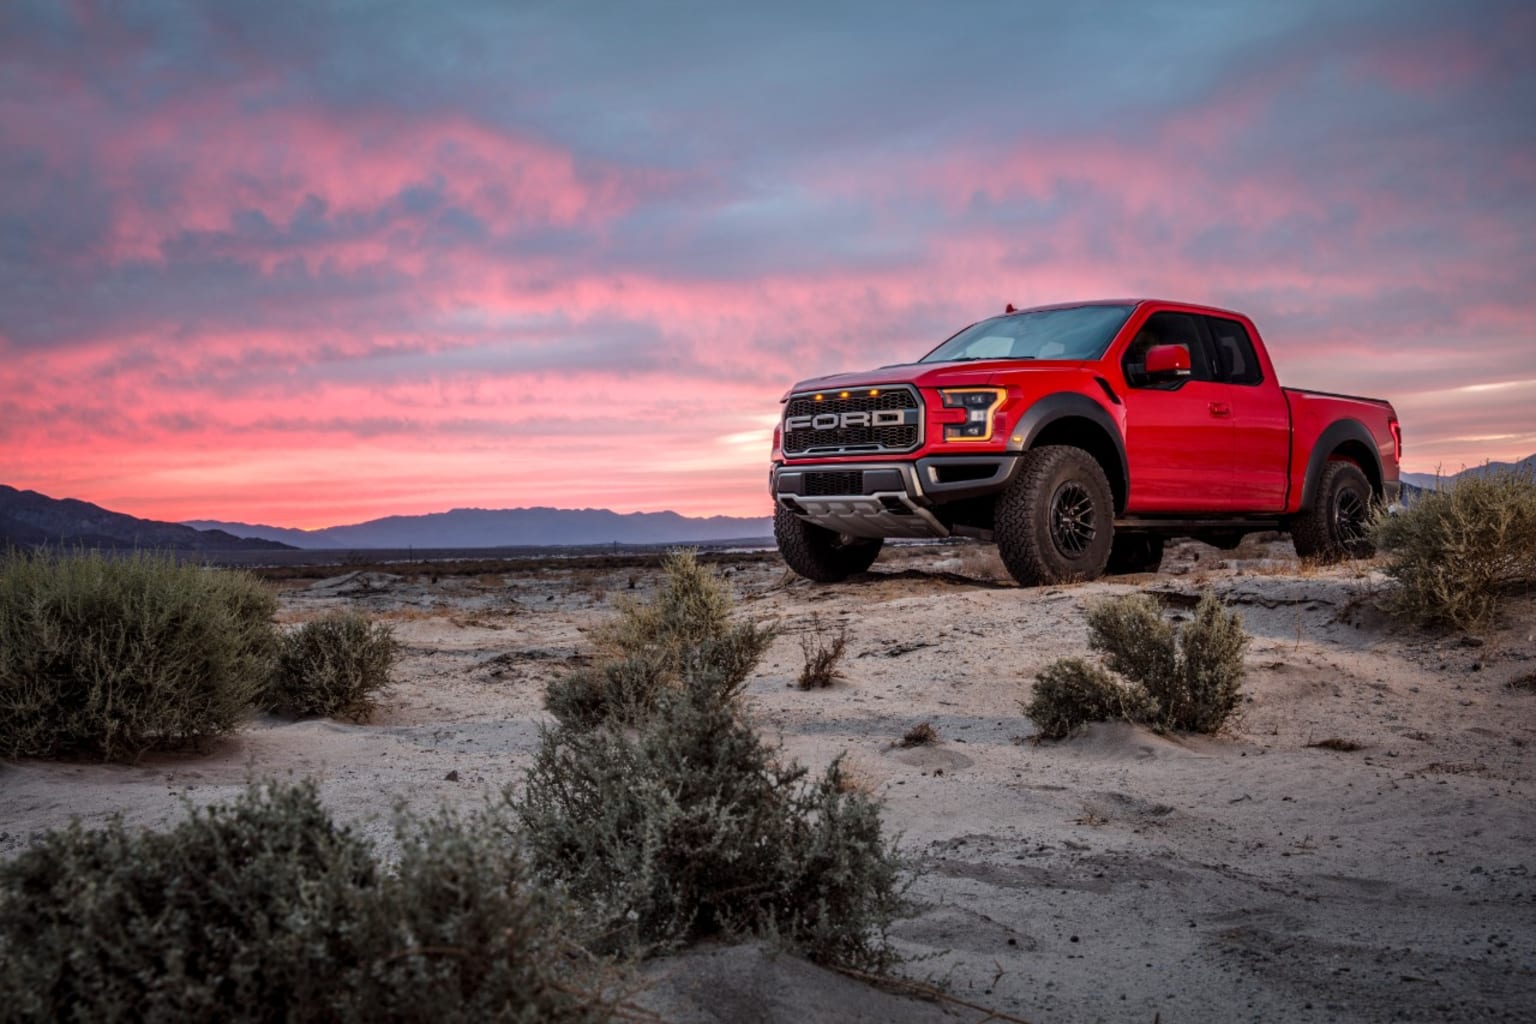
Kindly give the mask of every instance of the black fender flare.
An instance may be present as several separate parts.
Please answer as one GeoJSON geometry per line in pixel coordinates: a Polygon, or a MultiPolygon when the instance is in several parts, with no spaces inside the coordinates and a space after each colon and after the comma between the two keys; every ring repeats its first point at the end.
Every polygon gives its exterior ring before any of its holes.
{"type": "Polygon", "coordinates": [[[1358,420],[1346,418],[1333,422],[1321,432],[1313,446],[1307,465],[1300,506],[1303,510],[1311,508],[1316,497],[1315,493],[1317,482],[1332,452],[1342,444],[1352,441],[1360,443],[1369,454],[1371,464],[1361,467],[1374,482],[1382,481],[1384,477],[1377,441],[1368,428],[1358,420]]]}
{"type": "Polygon", "coordinates": [[[1124,438],[1114,419],[1098,402],[1083,394],[1071,392],[1060,392],[1043,397],[1031,405],[1013,428],[1008,450],[1022,452],[1034,447],[1036,440],[1045,428],[1057,421],[1067,418],[1085,419],[1097,425],[1113,444],[1118,460],[1118,473],[1105,472],[1110,478],[1113,491],[1124,501],[1129,492],[1128,464],[1124,438]]]}

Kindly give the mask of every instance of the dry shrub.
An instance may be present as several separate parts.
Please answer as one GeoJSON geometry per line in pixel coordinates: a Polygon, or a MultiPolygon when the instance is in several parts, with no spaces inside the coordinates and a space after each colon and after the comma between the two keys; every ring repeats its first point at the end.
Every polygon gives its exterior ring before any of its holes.
{"type": "Polygon", "coordinates": [[[1024,704],[1024,712],[1036,725],[1041,739],[1066,739],[1088,723],[1122,718],[1133,721],[1145,721],[1154,711],[1149,705],[1150,697],[1138,686],[1127,686],[1100,666],[1075,658],[1057,659],[1037,675],[1030,701],[1024,704]]]}
{"type": "Polygon", "coordinates": [[[930,722],[923,722],[909,729],[895,745],[904,748],[909,748],[933,744],[938,741],[938,733],[930,722]]]}
{"type": "Polygon", "coordinates": [[[1363,749],[1363,745],[1355,741],[1339,737],[1331,737],[1322,740],[1306,743],[1305,746],[1309,748],[1323,749],[1340,752],[1353,752],[1363,749]]]}
{"type": "Polygon", "coordinates": [[[391,625],[376,623],[357,613],[336,613],[306,623],[284,636],[276,667],[259,701],[264,708],[291,717],[324,716],[365,721],[377,707],[376,694],[389,684],[398,649],[391,625]]]}
{"type": "Polygon", "coordinates": [[[1444,624],[1467,630],[1484,627],[1494,618],[1502,598],[1513,588],[1536,586],[1536,466],[1464,476],[1445,489],[1426,492],[1397,514],[1379,516],[1373,526],[1373,542],[1387,557],[1385,572],[1396,584],[1386,601],[1389,612],[1418,624],[1444,624]]]}
{"type": "Polygon", "coordinates": [[[1164,618],[1157,599],[1143,593],[1110,598],[1089,610],[1090,647],[1103,653],[1105,665],[1126,682],[1076,658],[1055,661],[1037,676],[1036,693],[1024,707],[1046,738],[1060,738],[1087,722],[1123,717],[1164,730],[1215,733],[1225,724],[1240,704],[1244,654],[1248,641],[1237,612],[1229,612],[1209,590],[1201,596],[1192,619],[1180,629],[1164,618]]]}
{"type": "Polygon", "coordinates": [[[824,626],[819,616],[813,614],[810,629],[802,635],[800,641],[803,658],[803,667],[797,679],[798,686],[803,690],[831,687],[837,680],[844,678],[839,666],[846,653],[848,639],[846,625],[840,623],[834,632],[830,627],[824,626]]]}
{"type": "Polygon", "coordinates": [[[574,897],[612,949],[650,952],[713,934],[777,936],[815,960],[865,969],[881,969],[895,960],[884,933],[899,907],[903,873],[894,846],[882,836],[878,801],[848,785],[839,761],[816,779],[795,763],[781,763],[748,723],[740,693],[760,654],[768,632],[729,623],[730,602],[712,578],[701,577],[691,556],[669,558],[666,582],[653,603],[626,607],[619,622],[600,634],[608,648],[602,676],[574,672],[551,700],[558,725],[544,731],[521,800],[509,792],[533,864],[543,879],[574,897]]]}
{"type": "Polygon", "coordinates": [[[111,760],[133,760],[148,749],[182,746],[234,731],[270,671],[277,643],[274,597],[249,574],[177,563],[170,555],[146,554],[110,558],[97,553],[9,552],[0,559],[0,757],[21,757],[87,753],[111,760]]]}
{"type": "Polygon", "coordinates": [[[776,633],[771,626],[731,622],[732,598],[716,574],[698,561],[694,551],[676,551],[665,556],[663,585],[649,601],[638,601],[625,596],[618,600],[619,616],[592,633],[599,652],[593,663],[577,668],[549,685],[545,706],[561,723],[575,727],[593,727],[604,722],[635,723],[653,711],[664,693],[679,691],[684,675],[699,665],[707,664],[720,673],[722,685],[731,688],[743,684],[776,633]]]}
{"type": "Polygon", "coordinates": [[[308,783],[250,790],[239,800],[198,811],[167,833],[131,832],[116,821],[103,829],[53,832],[0,868],[0,993],[7,1020],[260,1020],[329,1021],[506,1019],[572,1021],[608,1019],[595,979],[567,939],[560,908],[525,880],[525,870],[490,818],[398,824],[399,862],[385,872],[366,841],[332,823],[308,783]]]}
{"type": "Polygon", "coordinates": [[[957,556],[961,564],[961,573],[966,576],[986,580],[1012,580],[994,544],[968,544],[961,548],[957,556]]]}

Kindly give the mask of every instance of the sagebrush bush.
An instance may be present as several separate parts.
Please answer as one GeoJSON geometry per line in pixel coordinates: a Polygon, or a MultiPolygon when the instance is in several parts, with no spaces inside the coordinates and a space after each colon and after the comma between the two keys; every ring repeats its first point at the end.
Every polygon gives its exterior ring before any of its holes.
{"type": "Polygon", "coordinates": [[[1216,732],[1240,704],[1244,654],[1248,641],[1237,612],[1228,613],[1213,592],[1203,592],[1192,619],[1179,630],[1162,617],[1160,604],[1148,594],[1134,594],[1109,599],[1089,610],[1090,647],[1103,652],[1108,667],[1144,689],[1151,699],[1153,711],[1148,723],[1165,730],[1216,732]]]}
{"type": "Polygon", "coordinates": [[[797,685],[804,690],[830,687],[843,676],[840,666],[847,650],[848,638],[846,625],[840,623],[835,630],[823,625],[818,615],[813,615],[809,630],[802,634],[800,641],[803,661],[802,669],[797,678],[797,685]]]}
{"type": "Polygon", "coordinates": [[[616,625],[599,633],[605,645],[604,677],[577,672],[550,702],[559,724],[544,731],[523,795],[506,794],[520,821],[529,856],[539,875],[572,895],[616,950],[661,950],[710,934],[776,935],[815,960],[869,969],[885,968],[895,959],[884,933],[900,906],[904,875],[894,845],[882,836],[878,801],[848,785],[838,762],[814,780],[799,765],[780,763],[747,721],[741,694],[771,632],[730,623],[730,597],[688,557],[673,556],[667,563],[667,579],[655,602],[626,607],[616,625]]]}
{"type": "Polygon", "coordinates": [[[729,688],[744,681],[776,634],[772,627],[730,620],[734,601],[722,581],[689,550],[671,552],[664,558],[662,586],[651,600],[619,599],[619,616],[592,631],[597,653],[593,663],[574,670],[549,685],[545,706],[562,724],[589,728],[605,721],[634,723],[652,712],[664,694],[677,690],[690,666],[707,663],[729,688]]]}
{"type": "Polygon", "coordinates": [[[878,803],[863,793],[845,791],[838,763],[813,781],[799,765],[781,765],[731,702],[719,700],[719,679],[711,685],[691,685],[665,695],[643,730],[557,728],[544,733],[518,810],[534,866],[592,912],[597,930],[610,934],[620,949],[666,949],[706,935],[771,934],[784,938],[814,960],[864,968],[882,969],[894,959],[883,935],[900,904],[901,870],[894,847],[882,837],[878,803]]]}
{"type": "Polygon", "coordinates": [[[1120,718],[1144,723],[1156,715],[1150,698],[1139,685],[1122,683],[1102,667],[1077,658],[1066,658],[1052,662],[1037,674],[1031,697],[1024,705],[1024,712],[1036,725],[1041,739],[1065,739],[1089,723],[1120,718]]]}
{"type": "Polygon", "coordinates": [[[1237,612],[1227,612],[1222,602],[1212,592],[1206,592],[1201,598],[1190,621],[1179,630],[1178,687],[1161,700],[1163,725],[1167,728],[1205,733],[1218,732],[1240,705],[1245,653],[1249,640],[1237,612]]]}
{"type": "Polygon", "coordinates": [[[120,825],[53,832],[0,868],[0,998],[6,1020],[165,1020],[422,1021],[494,1019],[575,1021],[608,1019],[590,971],[567,938],[560,908],[526,882],[524,869],[492,820],[443,818],[417,825],[400,824],[400,860],[392,872],[383,870],[370,847],[351,831],[334,825],[307,784],[253,788],[238,800],[197,812],[167,832],[131,832],[120,825]]]}
{"type": "Polygon", "coordinates": [[[1152,595],[1138,593],[1110,598],[1093,605],[1088,612],[1090,648],[1103,653],[1108,668],[1126,678],[1141,683],[1154,694],[1164,691],[1172,684],[1178,674],[1176,632],[1174,624],[1163,617],[1162,605],[1152,595]]]}
{"type": "Polygon", "coordinates": [[[1418,624],[1442,624],[1464,629],[1479,629],[1493,620],[1501,600],[1512,588],[1536,586],[1536,467],[1463,476],[1443,490],[1427,491],[1398,513],[1379,515],[1372,525],[1373,543],[1387,558],[1385,571],[1395,584],[1386,601],[1389,612],[1418,624]]]}
{"type": "Polygon", "coordinates": [[[1228,612],[1212,591],[1201,595],[1192,619],[1180,629],[1163,617],[1161,606],[1150,594],[1131,594],[1107,599],[1088,610],[1089,646],[1103,654],[1106,667],[1128,682],[1122,682],[1099,667],[1075,659],[1058,659],[1037,676],[1035,693],[1024,709],[1040,729],[1042,738],[1060,738],[1087,722],[1123,717],[1164,730],[1212,733],[1220,730],[1240,704],[1245,652],[1249,639],[1236,612],[1228,612]]]}
{"type": "Polygon", "coordinates": [[[259,699],[264,709],[292,717],[324,716],[364,721],[376,710],[378,692],[388,685],[399,648],[389,624],[373,622],[358,613],[336,613],[306,623],[283,636],[276,665],[259,699]]]}
{"type": "Polygon", "coordinates": [[[0,558],[0,757],[22,757],[84,753],[112,760],[132,760],[151,748],[182,746],[232,731],[239,724],[270,671],[277,644],[274,597],[249,574],[177,563],[170,555],[139,554],[108,557],[98,553],[11,552],[0,558]]]}

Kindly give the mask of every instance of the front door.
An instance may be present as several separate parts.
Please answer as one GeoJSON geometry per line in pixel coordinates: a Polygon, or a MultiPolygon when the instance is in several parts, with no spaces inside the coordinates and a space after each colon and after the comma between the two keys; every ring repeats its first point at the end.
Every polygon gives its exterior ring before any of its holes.
{"type": "Polygon", "coordinates": [[[1229,385],[1215,381],[1197,317],[1185,313],[1162,312],[1152,315],[1127,348],[1121,361],[1126,409],[1126,446],[1130,485],[1127,514],[1229,512],[1239,504],[1233,488],[1235,432],[1229,385]],[[1177,380],[1151,380],[1144,371],[1145,352],[1156,345],[1178,345],[1190,353],[1190,375],[1177,380]]]}

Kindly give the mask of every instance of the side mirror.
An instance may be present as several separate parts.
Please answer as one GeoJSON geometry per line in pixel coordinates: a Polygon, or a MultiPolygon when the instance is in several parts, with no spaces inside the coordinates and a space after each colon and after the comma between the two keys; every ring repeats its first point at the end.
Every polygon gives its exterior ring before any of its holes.
{"type": "Polygon", "coordinates": [[[1155,346],[1146,353],[1145,362],[1145,373],[1151,378],[1187,377],[1190,373],[1190,356],[1187,348],[1181,345],[1168,344],[1155,346]]]}

